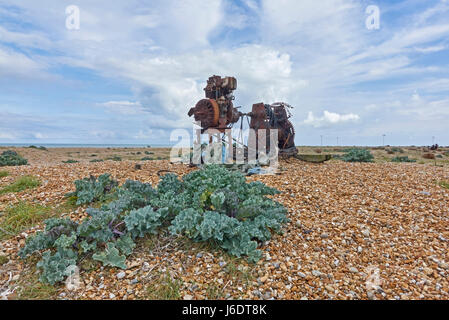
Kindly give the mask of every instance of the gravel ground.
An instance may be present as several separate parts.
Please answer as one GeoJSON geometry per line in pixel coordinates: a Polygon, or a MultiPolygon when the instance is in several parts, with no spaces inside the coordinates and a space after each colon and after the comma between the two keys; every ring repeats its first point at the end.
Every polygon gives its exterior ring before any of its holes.
{"type": "MultiPolygon", "coordinates": [[[[245,260],[233,258],[208,245],[194,243],[165,234],[142,240],[128,260],[128,269],[124,271],[110,268],[82,266],[80,288],[69,292],[64,285],[57,286],[51,298],[68,299],[145,299],[164,298],[167,293],[174,291],[182,299],[423,299],[449,299],[449,205],[449,190],[437,185],[438,181],[449,181],[449,168],[418,164],[351,164],[340,162],[330,162],[318,165],[292,160],[281,164],[283,170],[278,176],[253,176],[247,180],[259,180],[283,192],[275,198],[289,208],[289,222],[283,235],[275,235],[272,240],[262,246],[266,256],[256,265],[248,264],[245,260]],[[171,291],[166,288],[177,288],[171,291]]],[[[86,163],[46,165],[35,164],[23,167],[9,168],[10,176],[0,179],[0,186],[10,183],[20,175],[31,174],[39,177],[43,183],[38,189],[0,196],[0,213],[7,206],[22,200],[37,201],[45,205],[55,205],[64,201],[63,196],[74,189],[73,182],[77,179],[109,172],[121,182],[129,178],[155,184],[158,180],[157,171],[165,168],[182,175],[192,170],[185,166],[170,164],[166,161],[153,161],[142,163],[142,170],[135,170],[133,161],[107,162],[94,164],[86,163]]],[[[20,298],[21,289],[34,286],[32,263],[26,264],[15,257],[26,236],[38,229],[34,228],[11,239],[0,242],[0,255],[6,256],[9,261],[0,267],[0,296],[11,299],[20,298]]],[[[85,216],[85,206],[66,215],[78,220],[85,216]]]]}

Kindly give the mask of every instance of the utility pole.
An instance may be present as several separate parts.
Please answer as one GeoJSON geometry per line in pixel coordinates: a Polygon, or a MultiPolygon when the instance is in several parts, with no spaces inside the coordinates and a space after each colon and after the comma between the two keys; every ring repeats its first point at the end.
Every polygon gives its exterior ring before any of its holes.
{"type": "Polygon", "coordinates": [[[383,134],[382,137],[382,141],[384,147],[385,145],[385,140],[386,134],[383,134]]]}
{"type": "Polygon", "coordinates": [[[435,136],[432,136],[432,147],[435,143],[434,144],[435,141],[435,136]]]}

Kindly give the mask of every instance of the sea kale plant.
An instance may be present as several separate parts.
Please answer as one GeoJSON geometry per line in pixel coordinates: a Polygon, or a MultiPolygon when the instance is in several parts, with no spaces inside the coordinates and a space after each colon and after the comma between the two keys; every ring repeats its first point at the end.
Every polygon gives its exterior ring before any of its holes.
{"type": "Polygon", "coordinates": [[[113,191],[114,188],[118,186],[118,182],[110,178],[110,174],[102,174],[98,179],[94,176],[80,180],[75,181],[76,191],[73,192],[66,195],[68,197],[76,197],[76,204],[79,205],[88,204],[97,201],[103,200],[105,196],[113,191]]]}
{"type": "Polygon", "coordinates": [[[348,150],[344,156],[342,158],[343,161],[348,162],[373,162],[374,158],[370,151],[366,149],[353,148],[349,150],[348,150]]]}
{"type": "Polygon", "coordinates": [[[69,266],[75,265],[82,259],[89,256],[107,266],[126,269],[126,257],[132,253],[136,245],[136,240],[150,234],[157,234],[160,229],[167,227],[171,233],[184,236],[195,241],[208,241],[216,244],[235,257],[247,256],[249,260],[256,262],[261,256],[261,252],[258,248],[260,242],[270,240],[272,232],[281,232],[282,225],[287,222],[286,209],[280,204],[268,197],[279,192],[259,182],[247,183],[244,176],[238,172],[232,172],[220,166],[209,166],[188,174],[182,178],[170,173],[162,177],[156,189],[149,184],[136,181],[128,181],[120,187],[115,188],[116,182],[107,175],[101,176],[98,180],[90,178],[75,182],[77,187],[76,196],[82,199],[79,204],[99,200],[107,189],[114,190],[115,200],[96,208],[87,209],[88,217],[80,222],[64,219],[53,218],[45,221],[45,229],[28,238],[26,244],[19,252],[20,258],[25,258],[35,253],[40,253],[42,258],[36,266],[42,270],[40,281],[52,284],[62,281],[69,273],[69,266]]]}
{"type": "Polygon", "coordinates": [[[28,160],[22,157],[16,152],[11,150],[7,150],[0,154],[0,167],[7,166],[19,166],[26,165],[28,164],[28,160]]]}
{"type": "Polygon", "coordinates": [[[405,162],[410,163],[414,163],[418,161],[415,159],[409,159],[408,155],[403,157],[396,157],[391,160],[393,162],[398,162],[402,163],[405,162]]]}

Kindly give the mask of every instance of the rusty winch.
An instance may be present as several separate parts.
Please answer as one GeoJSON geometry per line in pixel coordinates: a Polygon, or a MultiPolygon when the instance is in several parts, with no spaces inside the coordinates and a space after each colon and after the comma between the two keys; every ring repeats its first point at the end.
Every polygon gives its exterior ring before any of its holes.
{"type": "MultiPolygon", "coordinates": [[[[278,146],[280,155],[292,156],[297,154],[297,150],[294,143],[295,133],[293,126],[289,119],[291,116],[290,110],[292,107],[286,103],[280,102],[272,104],[257,103],[252,106],[252,111],[248,113],[242,113],[233,104],[234,97],[233,91],[237,89],[237,80],[233,77],[222,77],[214,75],[208,79],[206,88],[204,88],[206,98],[199,101],[188,113],[189,117],[193,115],[196,121],[201,123],[202,133],[209,129],[214,129],[223,132],[230,128],[241,119],[246,116],[251,119],[249,125],[250,129],[254,129],[257,135],[260,130],[267,130],[278,129],[278,146]]],[[[269,134],[266,138],[269,139],[269,134]]],[[[271,145],[268,142],[267,146],[271,145]]]]}

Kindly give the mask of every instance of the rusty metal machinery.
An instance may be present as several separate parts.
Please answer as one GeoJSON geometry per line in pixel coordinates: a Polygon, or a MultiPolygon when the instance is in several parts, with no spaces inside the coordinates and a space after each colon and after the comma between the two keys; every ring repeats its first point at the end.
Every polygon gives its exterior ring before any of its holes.
{"type": "MultiPolygon", "coordinates": [[[[263,129],[269,130],[274,129],[278,129],[278,142],[279,154],[285,156],[293,156],[297,154],[297,150],[294,143],[295,132],[292,124],[289,119],[291,116],[290,110],[292,107],[286,103],[281,102],[272,104],[271,105],[262,103],[254,104],[250,113],[242,113],[234,106],[232,101],[234,100],[233,91],[237,89],[237,80],[233,77],[227,77],[223,78],[215,75],[208,79],[206,88],[204,88],[206,98],[199,101],[194,108],[191,108],[188,113],[189,117],[194,116],[195,120],[201,123],[202,133],[209,129],[214,129],[223,132],[244,117],[248,116],[251,120],[249,124],[250,128],[256,130],[256,135],[258,134],[258,130],[263,129]]],[[[267,134],[267,147],[269,144],[269,134],[267,134]]]]}
{"type": "Polygon", "coordinates": [[[231,126],[232,124],[237,122],[243,114],[234,107],[232,102],[234,99],[233,92],[237,87],[237,80],[233,77],[228,77],[222,78],[219,76],[213,76],[208,79],[205,91],[206,98],[199,101],[194,108],[191,108],[188,114],[190,118],[193,114],[196,121],[200,122],[203,130],[204,131],[210,128],[216,129],[223,132],[231,126]]]}

